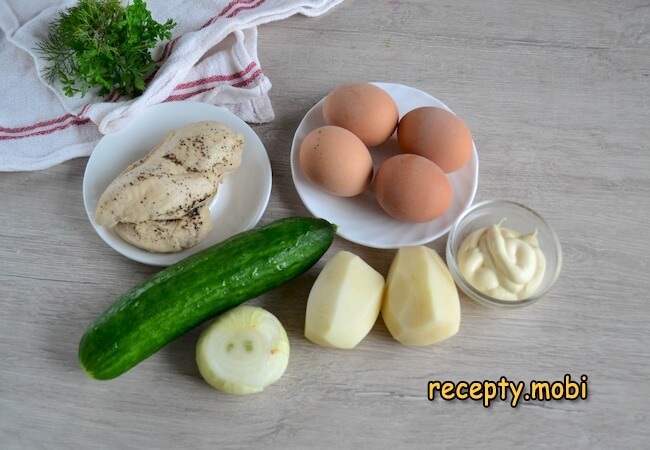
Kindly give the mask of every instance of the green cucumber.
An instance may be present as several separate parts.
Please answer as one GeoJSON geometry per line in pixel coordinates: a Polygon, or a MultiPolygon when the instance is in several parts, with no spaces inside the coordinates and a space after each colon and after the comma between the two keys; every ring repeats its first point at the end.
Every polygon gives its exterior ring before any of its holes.
{"type": "Polygon", "coordinates": [[[127,292],[90,324],[80,341],[78,356],[81,367],[92,378],[104,380],[117,377],[152,355],[167,344],[208,319],[287,282],[305,272],[317,262],[329,248],[334,238],[336,226],[322,219],[299,217],[277,220],[263,227],[241,233],[172,265],[127,292]]]}

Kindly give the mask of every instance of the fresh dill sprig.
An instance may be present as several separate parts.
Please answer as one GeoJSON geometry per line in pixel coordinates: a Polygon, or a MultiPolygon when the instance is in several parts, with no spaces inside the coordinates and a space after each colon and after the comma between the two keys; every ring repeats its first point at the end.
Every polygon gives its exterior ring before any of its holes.
{"type": "Polygon", "coordinates": [[[132,97],[142,94],[145,88],[145,77],[158,66],[151,56],[150,49],[154,48],[159,40],[171,39],[171,30],[176,24],[169,18],[163,25],[155,21],[143,0],[135,0],[124,8],[118,0],[79,0],[77,5],[66,10],[51,24],[47,40],[38,43],[36,49],[48,63],[41,74],[50,85],[60,80],[63,92],[69,97],[80,93],[82,97],[92,90],[98,88],[98,95],[105,95],[112,91],[132,97]]]}

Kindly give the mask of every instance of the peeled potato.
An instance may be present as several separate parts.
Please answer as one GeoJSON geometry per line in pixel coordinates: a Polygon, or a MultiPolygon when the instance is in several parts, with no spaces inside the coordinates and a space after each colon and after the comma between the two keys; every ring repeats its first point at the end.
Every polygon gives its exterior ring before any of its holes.
{"type": "Polygon", "coordinates": [[[359,257],[347,251],[340,251],[326,263],[311,289],[307,303],[305,325],[305,337],[315,343],[323,346],[344,349],[352,349],[369,333],[379,316],[385,282],[383,276],[359,257]]]}
{"type": "Polygon", "coordinates": [[[381,312],[384,321],[391,335],[401,344],[418,346],[429,345],[446,339],[457,333],[460,323],[460,303],[457,289],[448,268],[436,251],[424,246],[403,247],[398,250],[391,264],[386,282],[386,290],[381,312]]]}

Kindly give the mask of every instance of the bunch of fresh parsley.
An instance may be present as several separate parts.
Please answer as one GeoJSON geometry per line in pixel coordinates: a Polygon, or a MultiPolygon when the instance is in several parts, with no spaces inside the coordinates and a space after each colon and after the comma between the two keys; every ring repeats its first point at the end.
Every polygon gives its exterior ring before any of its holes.
{"type": "Polygon", "coordinates": [[[118,0],[80,0],[77,5],[62,12],[50,28],[48,39],[38,44],[37,49],[48,63],[43,72],[43,77],[52,85],[57,79],[61,82],[63,91],[67,96],[84,95],[94,89],[99,88],[98,95],[105,95],[112,91],[132,97],[140,95],[145,90],[145,77],[158,67],[149,50],[155,47],[159,40],[171,39],[171,30],[176,24],[169,18],[163,25],[155,21],[143,0],[135,0],[124,8],[118,0]]]}

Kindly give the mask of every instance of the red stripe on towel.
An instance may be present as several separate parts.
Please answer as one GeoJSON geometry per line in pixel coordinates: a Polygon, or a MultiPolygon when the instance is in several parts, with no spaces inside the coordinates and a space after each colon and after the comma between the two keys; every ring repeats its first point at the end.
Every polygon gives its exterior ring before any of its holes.
{"type": "Polygon", "coordinates": [[[262,5],[265,1],[266,0],[261,0],[256,4],[248,6],[242,6],[238,8],[227,16],[225,17],[230,18],[231,18],[235,16],[240,12],[246,10],[251,10],[256,8],[262,5]]]}
{"type": "Polygon", "coordinates": [[[0,136],[0,141],[5,140],[19,139],[37,136],[41,136],[50,134],[61,130],[66,129],[72,126],[82,125],[90,122],[90,118],[75,118],[75,120],[65,124],[55,127],[39,131],[36,131],[28,134],[15,136],[16,135],[12,135],[0,136]]]}
{"type": "Polygon", "coordinates": [[[255,68],[257,64],[254,60],[244,69],[240,71],[233,74],[227,75],[215,75],[208,77],[180,84],[176,86],[175,90],[181,90],[199,86],[202,85],[215,82],[230,81],[242,78],[255,68]]]}
{"type": "MultiPolygon", "coordinates": [[[[212,86],[199,89],[198,90],[186,93],[172,95],[165,99],[164,102],[179,101],[188,99],[195,96],[212,90],[219,86],[212,86]]],[[[248,78],[232,85],[234,87],[239,88],[244,87],[250,84],[260,77],[262,71],[258,69],[248,78]]]]}
{"type": "Polygon", "coordinates": [[[55,119],[44,121],[39,122],[32,125],[25,126],[12,128],[0,126],[0,132],[7,133],[22,133],[32,131],[38,128],[49,127],[47,126],[58,124],[75,117],[77,117],[69,113],[55,119]]]}

